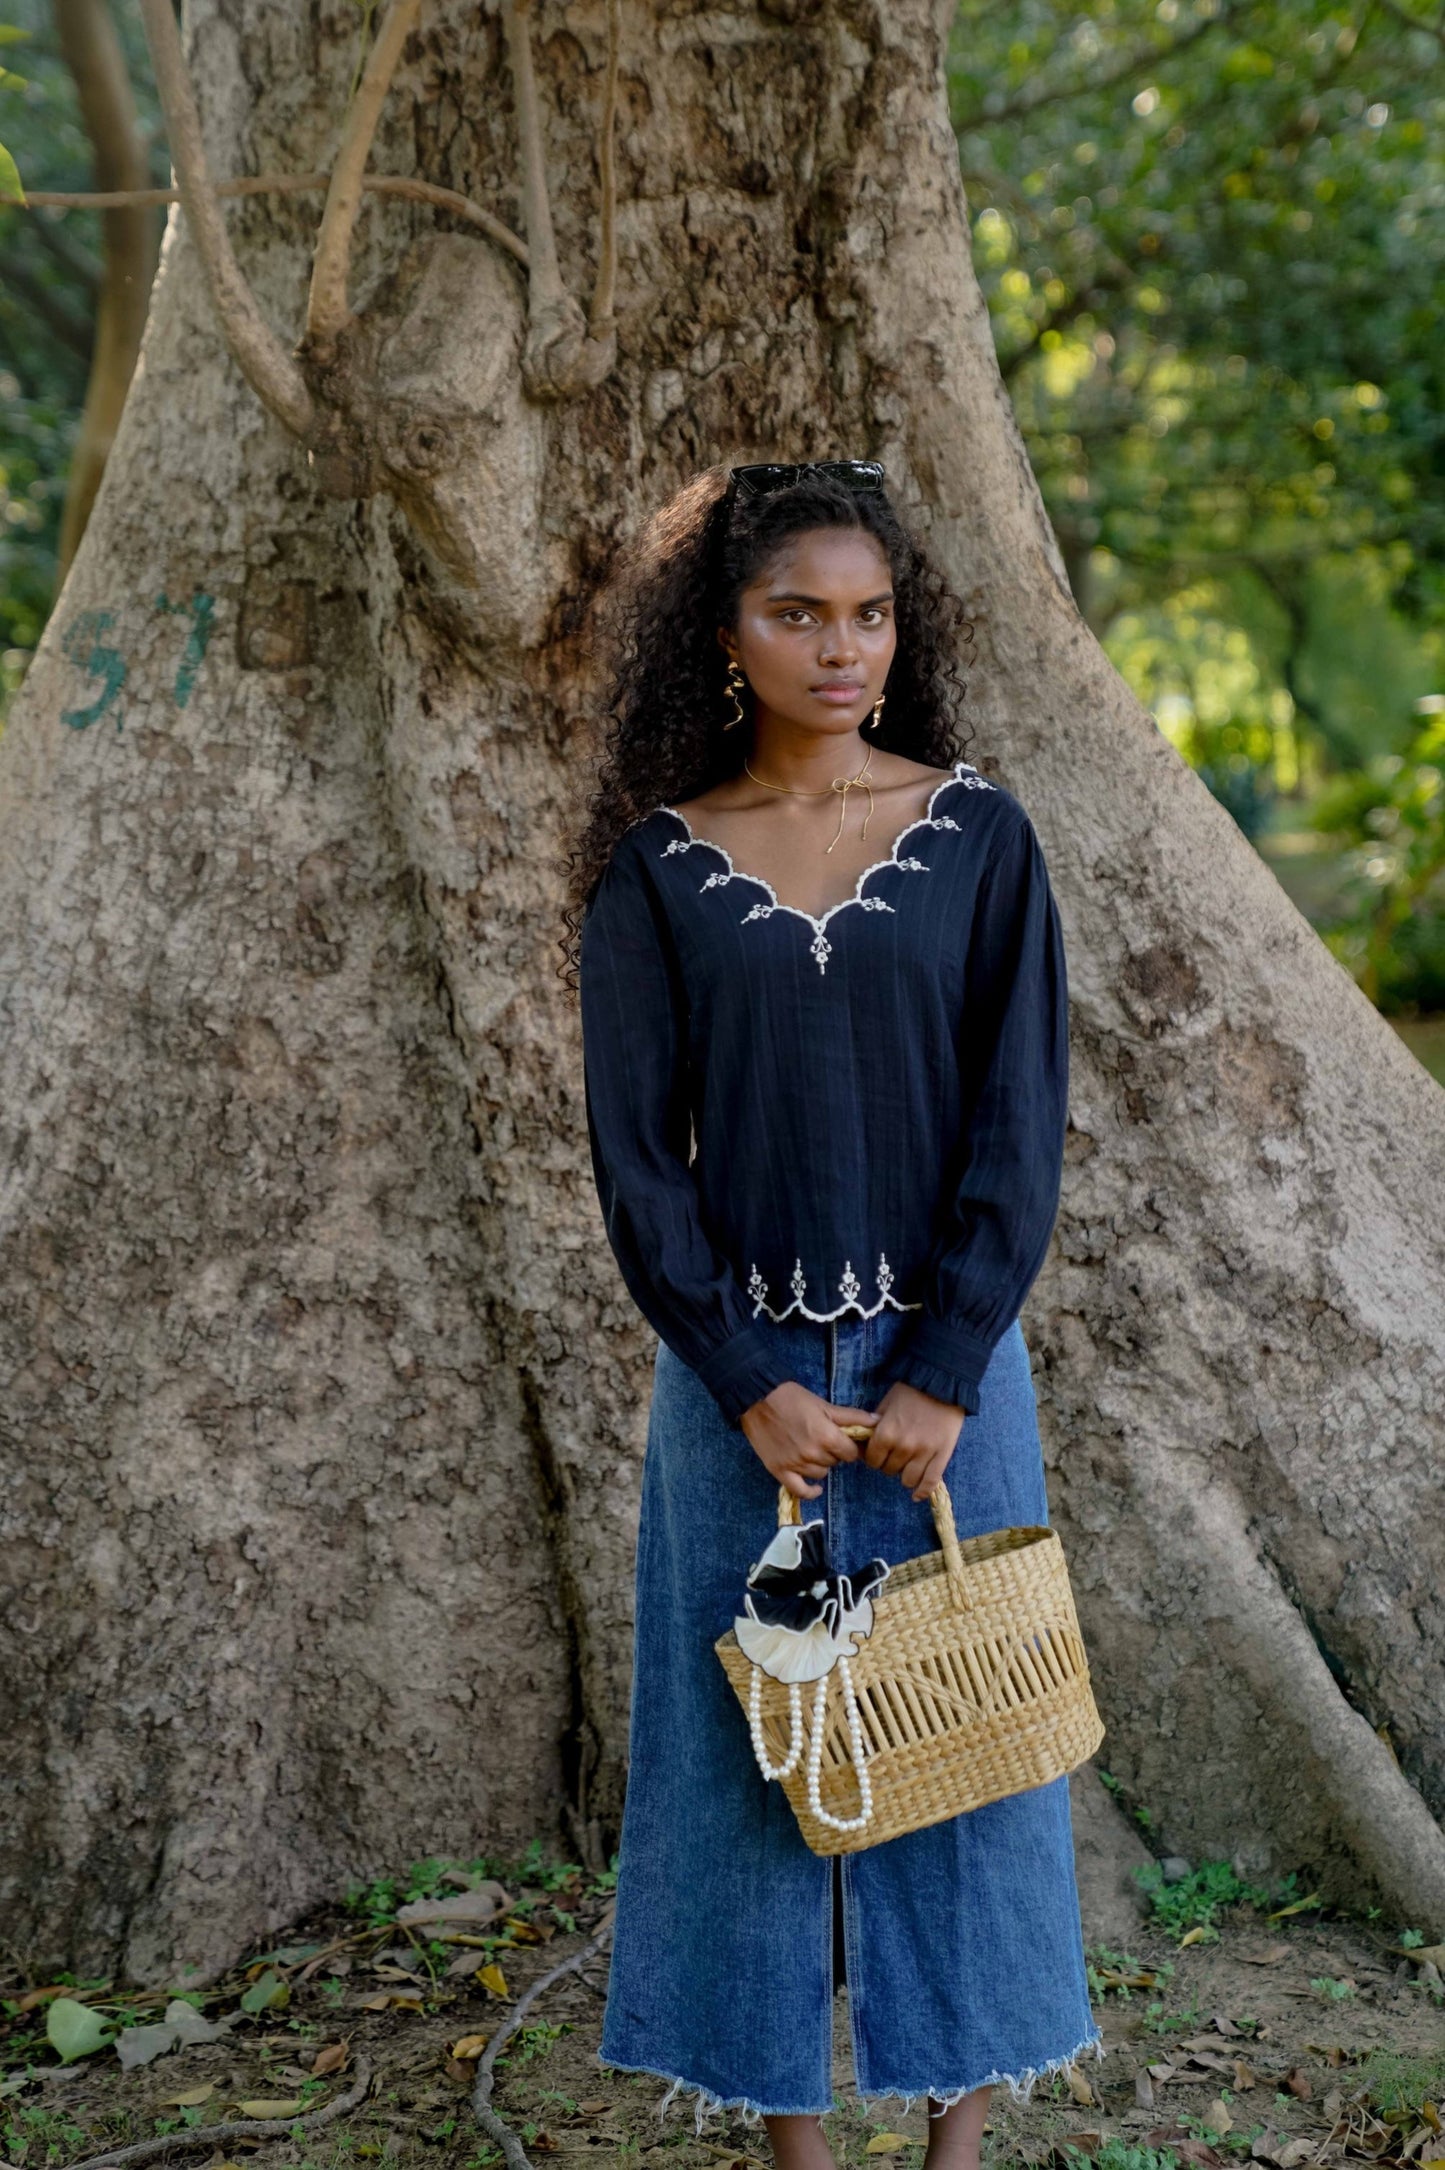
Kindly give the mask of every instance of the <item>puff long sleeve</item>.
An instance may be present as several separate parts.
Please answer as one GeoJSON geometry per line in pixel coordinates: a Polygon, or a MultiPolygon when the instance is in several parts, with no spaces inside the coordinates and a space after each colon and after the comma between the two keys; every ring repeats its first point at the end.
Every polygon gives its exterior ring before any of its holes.
{"type": "Polygon", "coordinates": [[[699,1376],[731,1422],[793,1372],[768,1322],[755,1320],[736,1277],[707,1230],[688,1157],[692,1128],[688,1091],[687,1003],[675,952],[659,902],[626,838],[615,850],[586,910],[580,933],[580,993],[586,1114],[593,1170],[606,1233],[627,1289],[662,1341],[699,1376]]]}
{"type": "Polygon", "coordinates": [[[979,1407],[979,1385],[994,1347],[1018,1314],[1047,1254],[1060,1199],[1068,1091],[1068,1007],[1066,965],[1060,921],[1038,837],[1023,814],[1001,840],[981,881],[969,942],[958,1050],[965,1091],[963,1128],[922,1288],[922,1310],[894,1355],[889,1374],[972,1413],[979,1407]]]}

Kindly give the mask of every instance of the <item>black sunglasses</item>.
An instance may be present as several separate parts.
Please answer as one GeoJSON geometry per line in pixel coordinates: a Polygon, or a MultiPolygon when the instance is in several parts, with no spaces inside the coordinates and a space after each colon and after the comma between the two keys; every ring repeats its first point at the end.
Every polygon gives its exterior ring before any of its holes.
{"type": "Polygon", "coordinates": [[[823,475],[857,491],[883,490],[885,478],[884,466],[874,461],[842,460],[793,463],[763,463],[739,466],[730,469],[730,482],[736,494],[749,497],[765,495],[790,486],[808,475],[823,475]]]}

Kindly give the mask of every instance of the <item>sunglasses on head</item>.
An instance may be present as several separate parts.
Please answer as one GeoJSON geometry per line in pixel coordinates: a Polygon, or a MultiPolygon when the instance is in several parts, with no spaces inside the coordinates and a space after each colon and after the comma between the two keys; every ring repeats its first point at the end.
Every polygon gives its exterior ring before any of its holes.
{"type": "Polygon", "coordinates": [[[737,495],[750,497],[765,495],[790,486],[807,476],[823,475],[857,491],[882,490],[885,479],[884,466],[876,461],[842,460],[793,463],[762,463],[739,466],[730,469],[730,481],[737,495]]]}

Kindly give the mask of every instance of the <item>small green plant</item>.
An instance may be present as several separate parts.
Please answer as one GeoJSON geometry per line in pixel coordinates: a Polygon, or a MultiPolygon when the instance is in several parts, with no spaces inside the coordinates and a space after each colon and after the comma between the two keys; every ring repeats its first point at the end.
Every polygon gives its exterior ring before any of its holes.
{"type": "Polygon", "coordinates": [[[1323,1996],[1332,2001],[1341,2002],[1356,1996],[1356,1984],[1351,1980],[1343,1978],[1316,1977],[1310,1979],[1309,1986],[1323,1996]]]}
{"type": "Polygon", "coordinates": [[[1146,2008],[1140,2024],[1144,2032],[1159,2035],[1166,2035],[1198,2027],[1203,2021],[1197,1999],[1192,1999],[1187,2007],[1176,2013],[1169,2013],[1162,2000],[1155,1999],[1146,2008]]]}
{"type": "Polygon", "coordinates": [[[1090,2157],[1066,2140],[1061,2143],[1063,2153],[1077,2160],[1081,2170],[1084,2163],[1092,2161],[1097,2170],[1178,2170],[1179,2158],[1172,2149],[1132,2145],[1117,2137],[1110,2137],[1096,2154],[1090,2157]]]}
{"type": "Polygon", "coordinates": [[[1211,1933],[1207,1940],[1217,1940],[1216,1915],[1221,1907],[1243,1903],[1263,1909],[1275,1905],[1278,1893],[1240,1878],[1227,1860],[1206,1861],[1176,1882],[1167,1882],[1158,1861],[1136,1866],[1132,1875],[1150,1899],[1152,1923],[1177,1940],[1196,1927],[1211,1933]]]}
{"type": "Polygon", "coordinates": [[[1386,2118],[1396,2111],[1420,2112],[1425,2102],[1438,2102],[1445,2091],[1445,2048],[1420,2055],[1375,2048],[1368,2053],[1358,2070],[1359,2085],[1378,2114],[1386,2118]]]}
{"type": "Polygon", "coordinates": [[[560,1889],[580,1879],[583,1872],[578,1864],[547,1860],[541,1839],[533,1839],[516,1870],[516,1879],[549,1892],[560,1889]]]}
{"type": "Polygon", "coordinates": [[[1416,1928],[1410,1928],[1402,1931],[1399,1938],[1399,1942],[1402,1948],[1411,1949],[1423,1944],[1425,1940],[1423,1932],[1416,1928]]]}
{"type": "Polygon", "coordinates": [[[539,2023],[523,2028],[514,2039],[515,2046],[510,2048],[497,2059],[498,2064],[524,2063],[547,2053],[562,2034],[572,2031],[570,2023],[557,2024],[539,2023]]]}

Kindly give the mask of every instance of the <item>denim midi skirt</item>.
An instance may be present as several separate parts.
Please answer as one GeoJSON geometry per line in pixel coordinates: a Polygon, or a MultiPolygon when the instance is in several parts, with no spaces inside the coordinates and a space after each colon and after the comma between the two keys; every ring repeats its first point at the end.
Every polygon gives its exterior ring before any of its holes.
{"type": "MultiPolygon", "coordinates": [[[[1037,2079],[1104,2047],[1089,1999],[1076,1880],[1068,1776],[840,1858],[818,1857],[807,1848],[781,1785],[761,1777],[744,1714],[713,1647],[741,1609],[746,1576],[777,1526],[777,1487],[738,1425],[728,1421],[694,1372],[663,1343],[655,1358],[638,1537],[629,1773],[620,1846],[610,1976],[598,2062],[670,2081],[659,2114],[680,2094],[693,2098],[698,2131],[709,2113],[740,2110],[745,2118],[831,2111],[834,1989],[845,1981],[858,2097],[950,2102],[994,2082],[1024,2101],[1037,2079]]],[[[1029,1353],[1017,1319],[998,1343],[946,1474],[960,1537],[1049,1519],[1029,1353]]],[[[824,1516],[833,1567],[851,1573],[874,1555],[896,1564],[938,1545],[931,1507],[862,1462],[835,1464],[804,1517],[824,1516]]],[[[836,1403],[876,1409],[888,1360],[909,1315],[886,1309],[870,1317],[774,1321],[800,1383],[836,1403]]]]}

